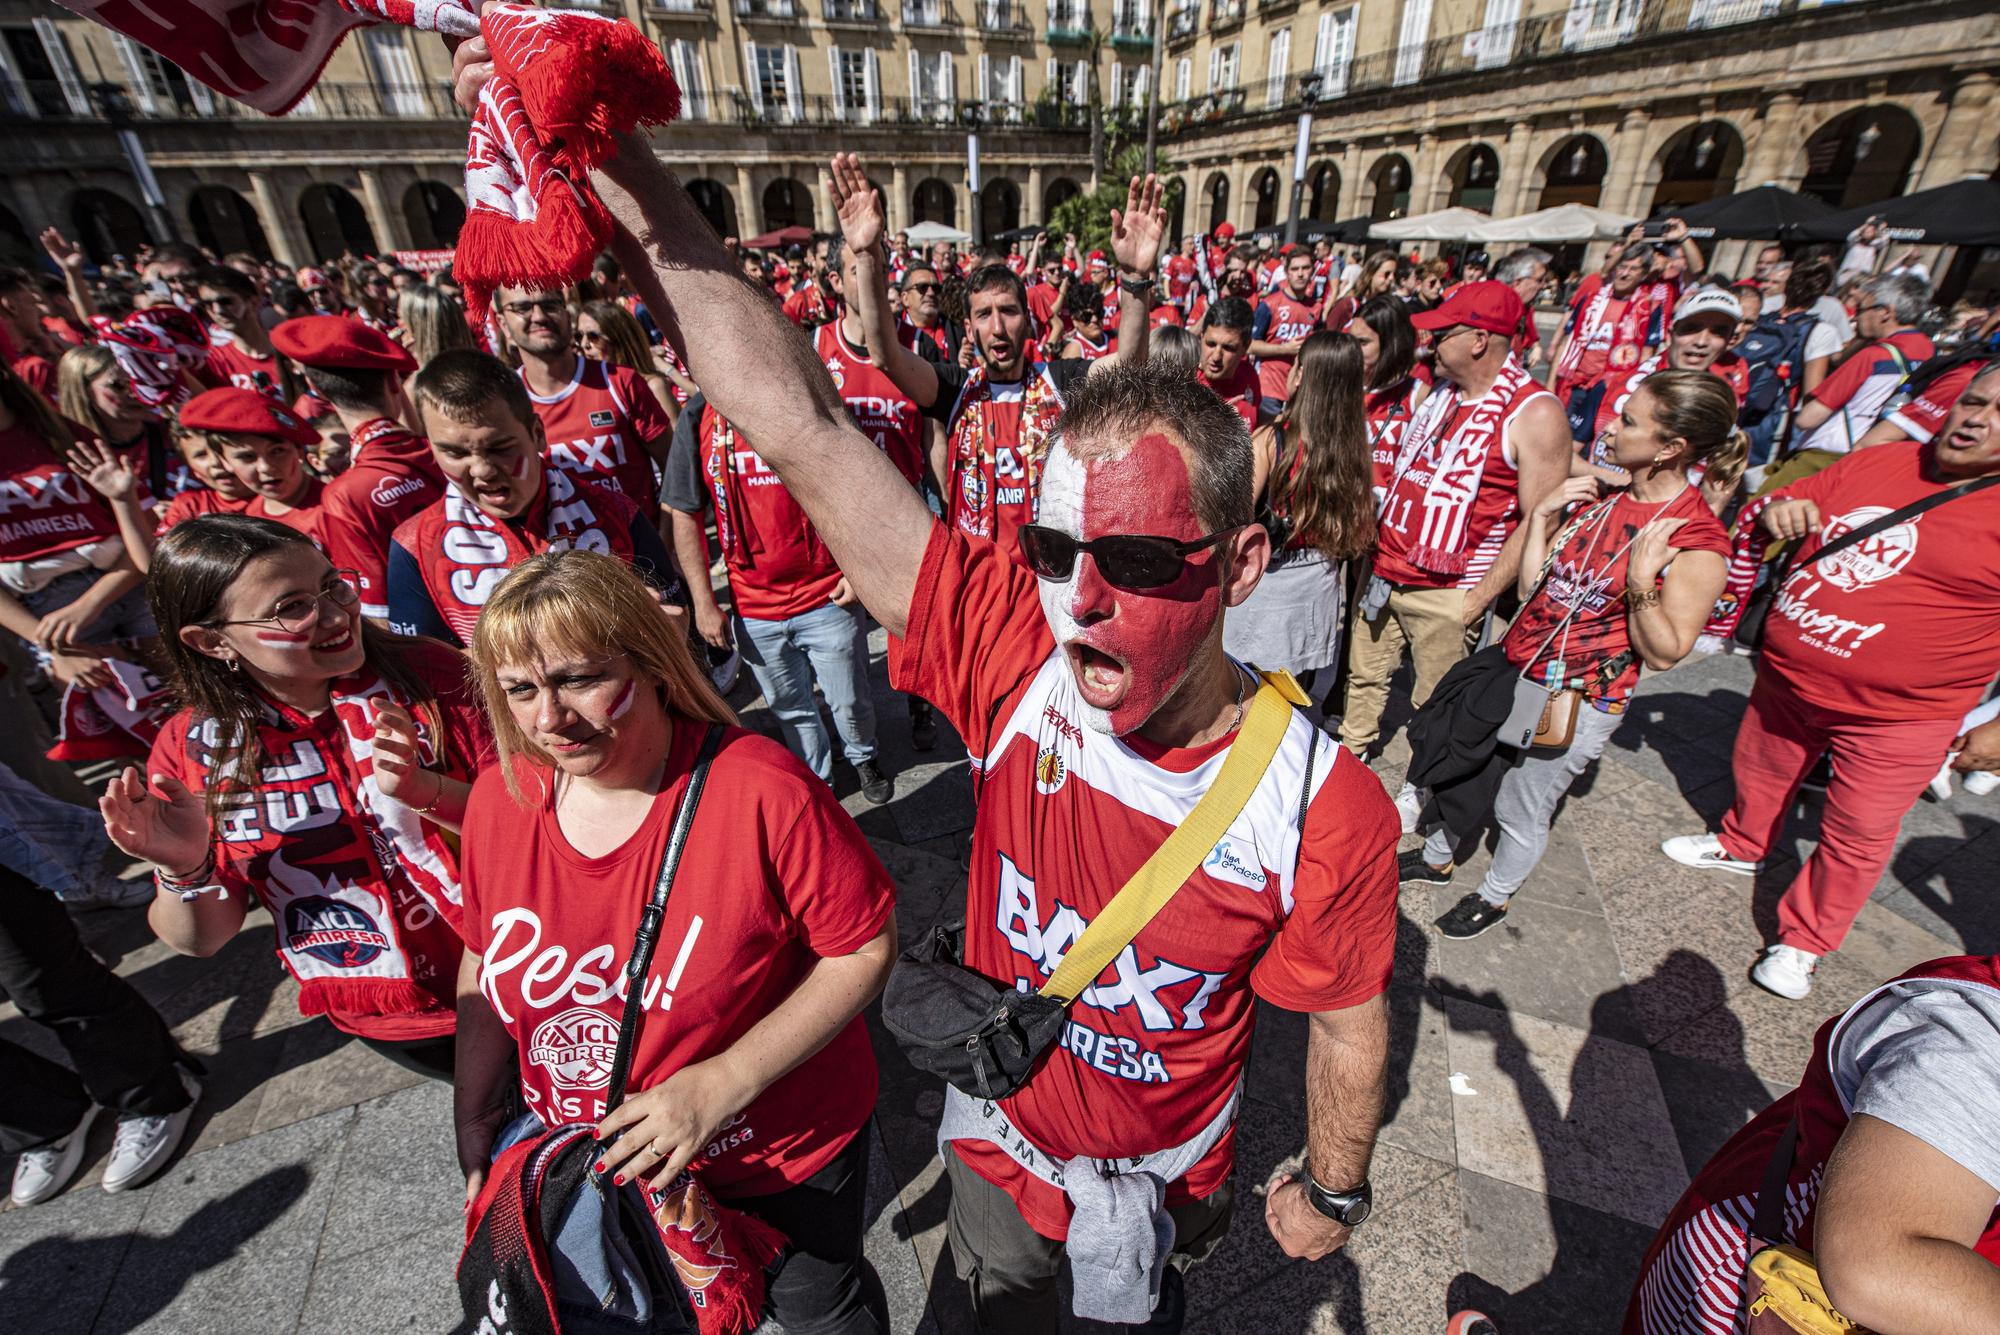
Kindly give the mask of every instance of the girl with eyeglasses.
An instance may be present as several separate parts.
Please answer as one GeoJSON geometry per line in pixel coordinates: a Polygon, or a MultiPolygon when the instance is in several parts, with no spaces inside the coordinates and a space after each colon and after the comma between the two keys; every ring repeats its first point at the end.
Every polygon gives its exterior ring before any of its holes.
{"type": "Polygon", "coordinates": [[[111,782],[99,805],[110,837],[129,855],[154,863],[158,889],[148,919],[160,938],[182,955],[213,956],[242,929],[253,894],[272,913],[280,961],[300,984],[299,1005],[411,1070],[449,1080],[453,1062],[461,900],[454,842],[474,774],[493,760],[490,735],[458,654],[434,642],[395,636],[359,616],[357,589],[304,535],[271,520],[219,513],[188,520],[163,538],[153,556],[149,593],[179,711],[163,727],[145,770],[129,767],[111,782]]]}
{"type": "Polygon", "coordinates": [[[677,421],[680,405],[694,388],[674,371],[670,363],[653,351],[636,316],[616,301],[600,300],[584,304],[577,321],[577,348],[586,357],[625,367],[639,374],[670,418],[677,421]]]}

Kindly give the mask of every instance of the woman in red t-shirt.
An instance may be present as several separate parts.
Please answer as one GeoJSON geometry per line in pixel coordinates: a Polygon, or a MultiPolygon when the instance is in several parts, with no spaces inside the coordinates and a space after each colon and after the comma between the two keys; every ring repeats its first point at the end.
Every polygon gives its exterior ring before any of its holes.
{"type": "MultiPolygon", "coordinates": [[[[1736,402],[1726,382],[1704,371],[1665,370],[1650,376],[1629,398],[1605,437],[1610,459],[1633,478],[1628,489],[1598,501],[1598,479],[1571,477],[1527,518],[1518,590],[1523,607],[1500,646],[1510,671],[1532,681],[1582,691],[1572,741],[1561,751],[1532,750],[1502,777],[1492,807],[1501,840],[1481,886],[1436,920],[1443,934],[1456,940],[1477,936],[1503,919],[1511,900],[1543,856],[1555,807],[1578,776],[1601,754],[1637,686],[1641,666],[1664,672],[1689,654],[1724,585],[1729,537],[1687,475],[1692,465],[1739,470],[1748,444],[1736,427],[1736,402]],[[1564,525],[1559,518],[1570,505],[1588,502],[1564,525]]],[[[1452,879],[1456,850],[1479,831],[1439,827],[1430,830],[1424,847],[1400,855],[1402,880],[1444,884],[1452,879]]]]}
{"type": "Polygon", "coordinates": [[[132,561],[111,514],[66,460],[82,429],[58,416],[43,398],[10,369],[0,365],[0,625],[22,638],[60,684],[89,689],[113,685],[107,658],[137,662],[141,650],[156,635],[152,616],[146,606],[142,573],[132,561]]]}
{"type": "Polygon", "coordinates": [[[1365,303],[1344,328],[1360,344],[1373,489],[1378,506],[1393,479],[1401,438],[1429,391],[1428,372],[1419,366],[1416,356],[1418,337],[1410,318],[1409,308],[1396,297],[1378,297],[1365,303]]]}
{"type": "Polygon", "coordinates": [[[184,707],[162,728],[145,774],[132,767],[112,781],[100,804],[109,834],[125,852],[156,864],[159,887],[148,918],[160,938],[181,954],[210,956],[238,934],[254,894],[272,914],[280,960],[300,983],[299,1005],[412,1070],[450,1079],[461,945],[457,855],[448,836],[459,828],[473,775],[490,761],[491,741],[456,652],[433,642],[396,637],[360,617],[351,572],[337,571],[302,534],[269,520],[219,513],[189,520],[161,539],[149,577],[174,693],[184,707]]]}
{"type": "Polygon", "coordinates": [[[859,1012],[885,983],[895,952],[894,885],[830,790],[779,744],[740,729],[647,586],[624,561],[583,550],[536,555],[515,568],[486,602],[471,640],[474,672],[494,721],[500,763],[479,776],[463,827],[467,953],[462,973],[457,1146],[470,1193],[478,1190],[495,1146],[534,1131],[529,1120],[503,1131],[516,1081],[532,1118],[547,1126],[593,1122],[606,1146],[598,1170],[663,1188],[692,1165],[710,1194],[775,1226],[792,1244],[768,1284],[771,1313],[789,1330],[886,1331],[887,1311],[862,1255],[868,1136],[877,1087],[875,1061],[859,1012]],[[665,909],[623,1104],[606,1115],[606,1096],[624,1001],[623,970],[696,757],[711,726],[723,732],[665,909]]]}

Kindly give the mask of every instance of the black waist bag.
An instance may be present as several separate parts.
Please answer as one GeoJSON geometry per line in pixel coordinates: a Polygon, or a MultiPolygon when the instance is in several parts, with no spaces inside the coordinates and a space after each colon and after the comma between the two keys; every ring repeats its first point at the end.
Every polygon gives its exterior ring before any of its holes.
{"type": "Polygon", "coordinates": [[[1013,1093],[1029,1078],[1063,1030],[1067,1003],[1048,995],[1005,988],[962,965],[963,924],[933,926],[915,946],[901,955],[885,990],[882,1013],[885,1024],[914,1066],[977,1098],[998,1099],[1013,1093]]]}

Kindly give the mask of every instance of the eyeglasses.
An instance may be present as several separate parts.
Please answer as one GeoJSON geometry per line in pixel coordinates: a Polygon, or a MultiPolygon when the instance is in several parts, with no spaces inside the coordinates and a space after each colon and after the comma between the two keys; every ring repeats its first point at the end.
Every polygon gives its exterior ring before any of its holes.
{"type": "Polygon", "coordinates": [[[936,283],[919,283],[906,285],[905,291],[921,294],[937,294],[940,290],[940,285],[936,283]]]}
{"type": "Polygon", "coordinates": [[[228,311],[237,305],[239,298],[232,296],[199,299],[198,303],[203,309],[213,312],[228,311]]]}
{"type": "Polygon", "coordinates": [[[506,303],[501,308],[506,314],[523,317],[537,311],[552,315],[559,313],[565,308],[565,301],[559,295],[541,299],[506,303]]]}
{"type": "Polygon", "coordinates": [[[575,341],[580,345],[607,342],[606,336],[600,331],[579,331],[575,341]]]}
{"type": "Polygon", "coordinates": [[[323,605],[329,601],[337,608],[344,609],[354,607],[359,599],[357,571],[338,570],[334,572],[336,581],[316,594],[296,594],[285,598],[267,617],[208,623],[215,628],[238,625],[251,626],[270,626],[290,634],[302,634],[317,622],[323,605]]]}
{"type": "Polygon", "coordinates": [[[1227,530],[1186,541],[1151,535],[1107,535],[1085,542],[1050,527],[1032,524],[1018,527],[1020,546],[1029,567],[1040,578],[1065,581],[1073,573],[1079,553],[1090,552],[1107,582],[1117,587],[1131,590],[1157,588],[1174,582],[1184,573],[1189,555],[1219,544],[1236,530],[1227,530]]]}

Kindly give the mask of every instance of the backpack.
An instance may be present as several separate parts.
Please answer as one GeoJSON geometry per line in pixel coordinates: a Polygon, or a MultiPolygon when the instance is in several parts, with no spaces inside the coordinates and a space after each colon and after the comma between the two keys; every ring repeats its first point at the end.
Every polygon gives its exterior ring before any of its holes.
{"type": "Polygon", "coordinates": [[[1747,388],[1739,421],[1750,441],[1751,463],[1760,464],[1771,456],[1779,434],[1790,420],[1803,379],[1806,341],[1820,320],[1809,312],[1798,312],[1787,316],[1779,313],[1763,314],[1735,350],[1747,367],[1747,388]]]}

